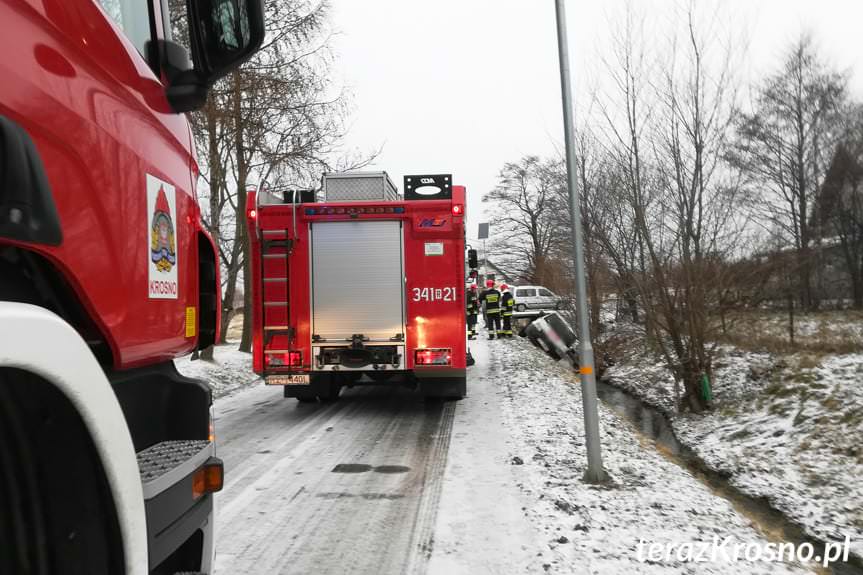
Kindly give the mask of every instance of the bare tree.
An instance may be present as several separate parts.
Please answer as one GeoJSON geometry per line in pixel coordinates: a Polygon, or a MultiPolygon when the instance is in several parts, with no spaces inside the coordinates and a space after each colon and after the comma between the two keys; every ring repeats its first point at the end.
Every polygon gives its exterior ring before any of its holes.
{"type": "Polygon", "coordinates": [[[799,301],[806,310],[817,306],[817,295],[814,290],[812,245],[820,243],[820,217],[812,213],[813,203],[821,186],[837,140],[842,108],[846,98],[846,76],[829,69],[819,56],[810,36],[802,35],[788,52],[780,70],[768,78],[759,89],[751,112],[740,112],[738,124],[738,141],[730,157],[735,164],[752,178],[750,205],[759,211],[763,219],[783,230],[797,256],[797,289],[799,301]]]}
{"type": "Polygon", "coordinates": [[[735,94],[730,47],[710,24],[715,19],[700,17],[691,3],[681,14],[679,33],[671,33],[672,42],[668,52],[655,55],[663,60],[652,69],[647,63],[641,25],[630,8],[616,45],[615,59],[610,68],[617,94],[600,105],[613,166],[608,170],[606,201],[597,211],[595,228],[623,283],[632,285],[645,312],[647,332],[684,391],[678,394],[680,406],[698,412],[708,407],[702,388],[704,378],[710,379],[718,320],[713,315],[719,308],[721,282],[734,236],[726,231],[733,220],[736,184],[722,178],[719,163],[729,135],[735,94]]]}
{"type": "Polygon", "coordinates": [[[552,260],[552,250],[556,237],[556,222],[551,210],[556,186],[560,186],[560,168],[557,160],[542,160],[536,156],[526,156],[516,163],[507,163],[500,172],[497,186],[483,196],[483,202],[493,203],[490,221],[494,230],[495,263],[513,275],[523,277],[527,282],[545,285],[554,272],[555,264],[552,260]]]}

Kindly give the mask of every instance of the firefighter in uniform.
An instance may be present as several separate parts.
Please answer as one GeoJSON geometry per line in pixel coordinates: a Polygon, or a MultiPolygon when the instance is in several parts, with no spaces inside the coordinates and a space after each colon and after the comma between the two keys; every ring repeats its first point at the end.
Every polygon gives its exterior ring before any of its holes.
{"type": "Polygon", "coordinates": [[[485,309],[487,317],[486,324],[489,335],[489,339],[494,339],[496,335],[500,333],[501,327],[500,305],[501,301],[501,293],[494,286],[494,280],[486,280],[487,289],[480,295],[479,301],[485,304],[485,309]]]}
{"type": "Polygon", "coordinates": [[[479,308],[479,302],[477,292],[477,287],[476,283],[472,283],[469,288],[466,297],[466,309],[467,329],[468,339],[475,339],[476,335],[476,327],[479,308]]]}
{"type": "Polygon", "coordinates": [[[498,334],[508,338],[513,336],[512,327],[512,318],[515,305],[515,299],[506,284],[501,284],[500,288],[501,294],[502,329],[498,334]]]}

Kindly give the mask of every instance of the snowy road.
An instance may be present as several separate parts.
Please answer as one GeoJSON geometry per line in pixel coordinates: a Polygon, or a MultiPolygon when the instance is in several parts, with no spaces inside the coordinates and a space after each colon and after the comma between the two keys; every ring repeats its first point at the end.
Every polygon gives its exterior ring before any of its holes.
{"type": "Polygon", "coordinates": [[[219,434],[219,454],[226,466],[226,487],[219,499],[217,572],[222,573],[341,573],[349,564],[351,573],[399,573],[423,570],[424,557],[418,550],[429,547],[455,404],[426,401],[407,390],[377,387],[346,389],[338,403],[309,405],[282,398],[280,389],[260,386],[217,403],[217,430],[219,434]]]}

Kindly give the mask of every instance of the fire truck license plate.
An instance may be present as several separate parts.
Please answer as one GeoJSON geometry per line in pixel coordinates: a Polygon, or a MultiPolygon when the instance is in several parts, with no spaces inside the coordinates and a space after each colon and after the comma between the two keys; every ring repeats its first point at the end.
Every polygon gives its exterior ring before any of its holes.
{"type": "Polygon", "coordinates": [[[300,375],[282,375],[268,376],[266,379],[266,385],[308,385],[310,382],[310,378],[308,374],[302,374],[300,375]]]}

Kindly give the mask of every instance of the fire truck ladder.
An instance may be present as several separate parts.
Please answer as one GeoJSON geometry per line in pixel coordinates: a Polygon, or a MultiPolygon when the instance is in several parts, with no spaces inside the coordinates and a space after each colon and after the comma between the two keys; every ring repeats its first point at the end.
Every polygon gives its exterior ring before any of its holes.
{"type": "Polygon", "coordinates": [[[261,236],[261,274],[263,286],[263,307],[264,353],[286,353],[295,335],[295,330],[291,325],[291,311],[289,286],[290,270],[290,257],[296,242],[298,238],[296,234],[296,205],[297,197],[295,189],[292,196],[292,204],[294,237],[290,237],[290,229],[263,230],[261,236]],[[283,298],[267,298],[267,284],[283,285],[283,298]],[[287,336],[287,344],[284,349],[266,349],[267,346],[275,336],[287,336]],[[281,272],[267,273],[268,267],[278,269],[278,266],[267,266],[268,261],[272,262],[284,259],[284,270],[283,275],[276,275],[281,272]],[[276,310],[284,310],[284,315],[278,314],[276,310]]]}

